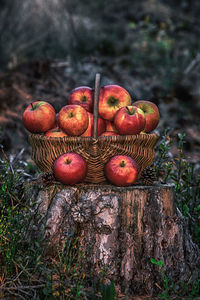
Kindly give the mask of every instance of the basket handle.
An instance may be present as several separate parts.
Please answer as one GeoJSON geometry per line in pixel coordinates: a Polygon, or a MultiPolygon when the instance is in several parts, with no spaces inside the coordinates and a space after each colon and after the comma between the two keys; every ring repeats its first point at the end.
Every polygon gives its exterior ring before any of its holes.
{"type": "Polygon", "coordinates": [[[99,100],[100,83],[100,80],[101,76],[98,72],[95,77],[95,81],[94,96],[94,102],[93,119],[93,138],[96,139],[98,138],[98,116],[99,100]]]}

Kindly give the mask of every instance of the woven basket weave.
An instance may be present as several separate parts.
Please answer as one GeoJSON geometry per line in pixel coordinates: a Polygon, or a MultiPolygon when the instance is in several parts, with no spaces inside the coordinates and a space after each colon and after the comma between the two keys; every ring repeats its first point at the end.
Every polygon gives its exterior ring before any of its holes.
{"type": "Polygon", "coordinates": [[[137,163],[140,169],[139,178],[144,168],[152,164],[154,157],[154,147],[159,137],[157,134],[142,134],[130,136],[103,136],[96,139],[88,137],[71,137],[55,138],[37,134],[31,134],[29,137],[29,142],[32,147],[32,157],[39,169],[45,172],[51,172],[54,161],[62,154],[68,152],[75,152],[83,156],[86,160],[88,164],[88,173],[85,181],[92,183],[101,183],[106,181],[104,173],[104,165],[114,155],[122,154],[131,156],[137,163]]]}
{"type": "Polygon", "coordinates": [[[104,172],[104,167],[107,161],[113,156],[121,154],[131,156],[137,163],[139,167],[139,179],[142,172],[146,167],[151,165],[154,159],[154,147],[159,138],[159,134],[144,134],[121,136],[107,136],[97,137],[98,111],[98,106],[99,84],[100,78],[97,73],[95,84],[94,107],[94,122],[93,137],[62,137],[60,138],[48,137],[42,134],[33,134],[29,135],[29,142],[32,148],[32,157],[39,169],[44,172],[52,172],[53,163],[59,156],[67,152],[75,152],[83,156],[87,162],[88,166],[88,173],[85,182],[94,183],[102,183],[106,181],[106,178],[104,172]]]}

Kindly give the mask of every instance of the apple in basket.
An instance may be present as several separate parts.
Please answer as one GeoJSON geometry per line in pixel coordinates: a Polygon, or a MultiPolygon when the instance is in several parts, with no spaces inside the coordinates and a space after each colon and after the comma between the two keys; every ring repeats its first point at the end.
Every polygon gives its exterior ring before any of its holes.
{"type": "MultiPolygon", "coordinates": [[[[89,121],[88,128],[86,130],[81,136],[86,137],[91,137],[93,134],[93,114],[89,112],[88,113],[89,121]]],[[[101,119],[103,118],[98,117],[98,136],[102,134],[105,130],[106,127],[105,120],[101,119]]]]}
{"type": "Polygon", "coordinates": [[[133,105],[138,107],[138,108],[142,109],[145,115],[146,122],[145,126],[144,131],[148,133],[154,130],[157,126],[159,122],[160,117],[159,110],[157,106],[157,105],[152,102],[144,100],[139,100],[135,102],[134,103],[133,105]]]}
{"type": "Polygon", "coordinates": [[[116,128],[115,127],[113,122],[106,120],[106,130],[104,131],[108,131],[111,132],[109,131],[117,132],[116,128]]]}
{"type": "Polygon", "coordinates": [[[116,113],[114,119],[114,124],[119,134],[124,135],[133,135],[138,134],[145,129],[145,116],[143,111],[139,108],[135,106],[127,106],[119,109],[116,113]]]}
{"type": "Polygon", "coordinates": [[[134,159],[132,157],[125,155],[116,155],[111,158],[106,164],[104,169],[105,175],[109,181],[113,184],[117,186],[129,186],[131,185],[137,180],[138,176],[138,166],[134,159]]]}
{"type": "Polygon", "coordinates": [[[59,128],[70,136],[80,136],[87,128],[89,123],[89,119],[87,111],[81,106],[79,105],[67,105],[62,108],[58,114],[58,124],[59,128]]]}
{"type": "Polygon", "coordinates": [[[99,99],[99,115],[104,119],[112,121],[117,110],[122,107],[126,106],[131,105],[131,98],[128,92],[122,87],[118,85],[108,85],[100,88],[99,99]]]}
{"type": "Polygon", "coordinates": [[[41,133],[45,132],[49,130],[54,126],[56,119],[56,113],[52,105],[47,102],[43,101],[36,101],[32,103],[28,105],[28,106],[23,113],[22,117],[22,121],[24,126],[29,132],[34,133],[41,133]]]}
{"type": "Polygon", "coordinates": [[[58,113],[56,113],[56,117],[55,122],[52,128],[51,127],[51,131],[53,129],[58,129],[58,122],[57,124],[58,113]]]}
{"type": "Polygon", "coordinates": [[[68,104],[74,104],[79,105],[86,109],[89,112],[93,112],[93,99],[94,93],[92,89],[92,88],[85,86],[80,86],[82,87],[78,87],[72,90],[68,98],[68,104]]]}
{"type": "Polygon", "coordinates": [[[68,153],[63,154],[56,159],[53,166],[53,172],[56,179],[60,182],[64,184],[72,185],[78,183],[83,182],[86,177],[88,168],[87,163],[84,158],[80,155],[76,153],[72,152],[68,152],[68,153]]]}
{"type": "Polygon", "coordinates": [[[119,136],[119,134],[115,132],[111,131],[107,131],[103,132],[100,136],[119,136]]]}
{"type": "Polygon", "coordinates": [[[57,128],[52,129],[46,132],[45,135],[45,136],[52,137],[62,137],[67,136],[67,134],[61,130],[61,129],[57,127],[57,128]]]}

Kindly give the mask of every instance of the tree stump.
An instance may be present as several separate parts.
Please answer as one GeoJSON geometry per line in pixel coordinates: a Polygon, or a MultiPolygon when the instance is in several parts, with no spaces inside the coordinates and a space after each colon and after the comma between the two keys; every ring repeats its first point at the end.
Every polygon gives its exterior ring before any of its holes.
{"type": "Polygon", "coordinates": [[[200,252],[197,246],[193,243],[188,231],[186,222],[174,203],[174,189],[172,185],[134,186],[123,188],[110,185],[84,185],[66,186],[53,182],[50,186],[40,187],[32,199],[35,203],[35,209],[39,214],[38,224],[35,230],[48,244],[48,253],[54,256],[55,248],[71,237],[80,237],[81,250],[90,251],[86,261],[95,274],[99,274],[105,265],[109,268],[106,275],[108,280],[113,280],[121,292],[128,290],[131,295],[156,295],[162,283],[163,272],[169,278],[178,284],[192,274],[197,267],[200,252]],[[151,258],[163,262],[162,268],[152,263],[151,258]]]}

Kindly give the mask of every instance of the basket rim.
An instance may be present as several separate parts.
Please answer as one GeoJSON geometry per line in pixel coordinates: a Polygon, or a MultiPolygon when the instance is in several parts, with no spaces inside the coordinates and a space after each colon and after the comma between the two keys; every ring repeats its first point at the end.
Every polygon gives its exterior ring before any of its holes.
{"type": "Polygon", "coordinates": [[[158,133],[149,133],[133,135],[129,135],[111,136],[98,136],[96,140],[94,137],[70,136],[58,137],[50,137],[43,135],[45,134],[36,133],[38,134],[31,133],[29,136],[29,138],[39,139],[42,140],[56,141],[71,142],[80,142],[88,140],[89,141],[97,141],[110,140],[114,142],[126,140],[126,141],[140,139],[138,140],[142,140],[149,139],[150,135],[153,138],[159,139],[160,138],[160,134],[158,133]]]}

